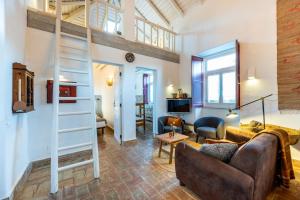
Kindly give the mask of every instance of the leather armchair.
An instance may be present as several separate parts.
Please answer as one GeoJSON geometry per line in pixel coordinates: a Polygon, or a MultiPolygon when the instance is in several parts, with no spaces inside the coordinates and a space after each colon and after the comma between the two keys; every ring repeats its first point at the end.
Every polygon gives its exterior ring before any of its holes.
{"type": "MultiPolygon", "coordinates": [[[[169,116],[163,116],[158,118],[158,134],[162,134],[167,133],[172,131],[172,127],[171,126],[167,124],[168,120],[168,118],[177,118],[179,117],[169,116]]],[[[181,125],[177,127],[175,127],[175,131],[179,133],[183,133],[184,127],[184,122],[181,118],[181,125]]]]}
{"type": "Polygon", "coordinates": [[[269,134],[262,134],[245,144],[236,151],[229,163],[225,163],[217,159],[210,157],[182,142],[176,146],[175,157],[175,163],[176,175],[179,180],[181,185],[185,186],[200,196],[201,199],[210,200],[264,200],[273,188],[275,180],[278,140],[276,136],[269,134]]]}
{"type": "Polygon", "coordinates": [[[216,117],[204,117],[199,119],[194,122],[194,130],[197,136],[196,138],[196,142],[198,142],[199,137],[207,138],[212,139],[223,139],[224,137],[224,120],[220,118],[216,117]]]}

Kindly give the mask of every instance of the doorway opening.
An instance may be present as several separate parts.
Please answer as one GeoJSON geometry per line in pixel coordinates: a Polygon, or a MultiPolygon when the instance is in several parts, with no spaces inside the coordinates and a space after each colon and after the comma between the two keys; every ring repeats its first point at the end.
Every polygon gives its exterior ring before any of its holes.
{"type": "Polygon", "coordinates": [[[121,88],[122,82],[122,67],[117,65],[102,63],[98,63],[94,62],[93,64],[94,88],[96,116],[97,123],[96,123],[99,136],[101,133],[104,137],[107,129],[108,134],[113,133],[115,139],[120,143],[122,143],[122,108],[121,110],[122,102],[121,103],[122,96],[122,92],[121,88]]]}
{"type": "Polygon", "coordinates": [[[148,69],[144,68],[139,68],[139,66],[136,70],[136,124],[136,128],[137,138],[144,139],[154,136],[155,124],[155,94],[156,88],[155,86],[156,74],[155,70],[148,69]]]}

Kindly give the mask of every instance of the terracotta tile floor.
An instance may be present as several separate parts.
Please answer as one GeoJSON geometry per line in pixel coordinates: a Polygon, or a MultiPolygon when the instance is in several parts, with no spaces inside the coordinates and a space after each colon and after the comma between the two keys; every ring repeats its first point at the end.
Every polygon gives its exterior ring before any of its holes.
{"type": "MultiPolygon", "coordinates": [[[[99,136],[100,162],[101,180],[93,180],[92,171],[92,166],[80,167],[60,173],[59,178],[59,185],[60,189],[55,199],[74,200],[77,199],[83,200],[102,199],[107,200],[122,199],[126,200],[161,199],[179,200],[180,199],[185,200],[200,199],[185,187],[180,187],[174,173],[165,171],[159,167],[154,163],[152,158],[154,150],[158,147],[158,143],[152,139],[152,135],[141,133],[137,134],[139,139],[135,142],[131,142],[121,146],[116,143],[111,132],[107,131],[104,137],[99,136]]],[[[19,200],[36,199],[40,200],[47,199],[53,199],[55,198],[48,195],[50,186],[50,169],[49,164],[42,166],[35,166],[32,171],[24,187],[16,193],[15,199],[19,200]]],[[[277,188],[267,200],[275,200],[299,199],[300,193],[300,167],[297,173],[298,180],[294,181],[290,190],[277,188]]],[[[82,157],[90,157],[89,153],[83,153],[82,157]]],[[[70,159],[61,161],[64,163],[70,162],[70,159]]],[[[78,157],[75,160],[82,159],[78,157]]]]}

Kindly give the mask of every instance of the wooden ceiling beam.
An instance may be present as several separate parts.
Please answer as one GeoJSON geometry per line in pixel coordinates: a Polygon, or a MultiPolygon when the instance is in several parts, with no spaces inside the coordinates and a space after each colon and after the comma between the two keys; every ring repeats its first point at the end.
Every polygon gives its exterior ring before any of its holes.
{"type": "Polygon", "coordinates": [[[164,15],[161,11],[154,3],[152,0],[146,0],[150,6],[162,20],[168,25],[170,25],[170,22],[169,21],[164,15]]]}
{"type": "Polygon", "coordinates": [[[62,5],[65,6],[78,6],[85,5],[85,1],[83,0],[84,1],[81,0],[79,1],[62,1],[62,5]]]}
{"type": "Polygon", "coordinates": [[[140,10],[136,7],[135,8],[136,12],[144,19],[147,20],[147,19],[140,10]]]}
{"type": "Polygon", "coordinates": [[[184,11],[180,5],[177,0],[169,0],[169,1],[176,10],[181,16],[184,16],[184,11]]]}

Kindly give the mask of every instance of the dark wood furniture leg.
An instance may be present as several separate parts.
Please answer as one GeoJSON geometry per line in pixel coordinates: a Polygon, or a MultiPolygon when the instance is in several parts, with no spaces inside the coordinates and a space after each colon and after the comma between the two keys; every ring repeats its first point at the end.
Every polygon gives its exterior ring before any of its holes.
{"type": "Polygon", "coordinates": [[[169,159],[169,164],[172,164],[173,152],[174,148],[174,144],[170,144],[170,148],[169,159]]]}
{"type": "Polygon", "coordinates": [[[161,154],[163,142],[161,141],[160,140],[160,145],[159,150],[158,157],[161,157],[161,154]]]}

